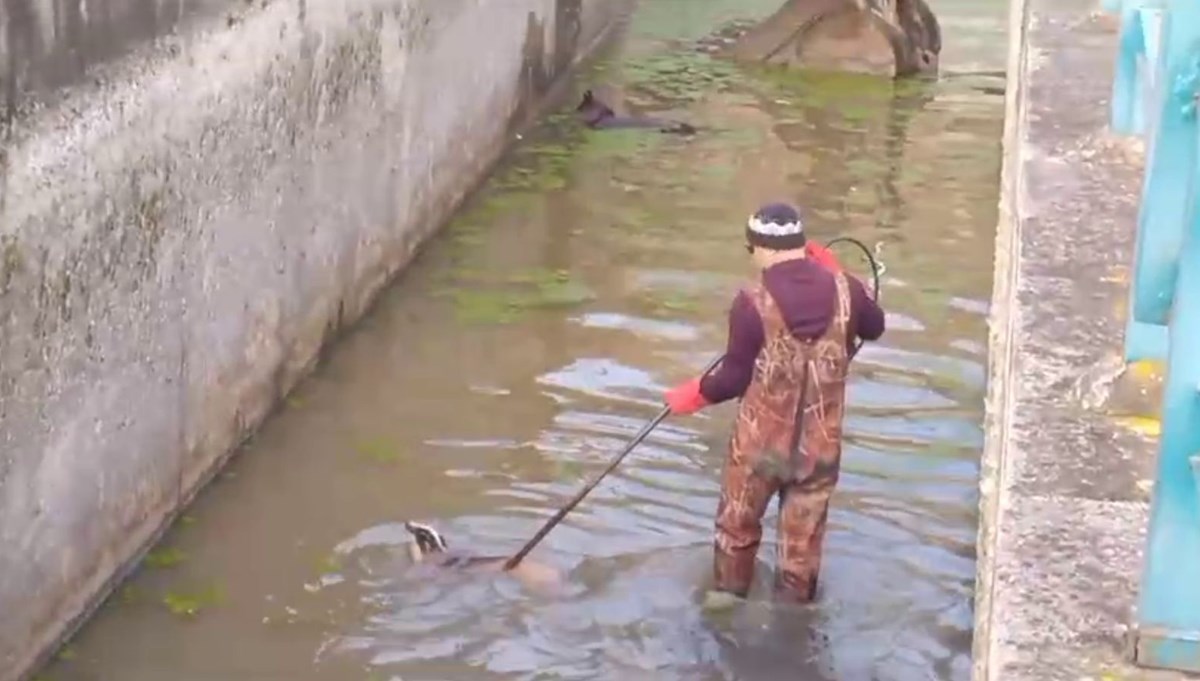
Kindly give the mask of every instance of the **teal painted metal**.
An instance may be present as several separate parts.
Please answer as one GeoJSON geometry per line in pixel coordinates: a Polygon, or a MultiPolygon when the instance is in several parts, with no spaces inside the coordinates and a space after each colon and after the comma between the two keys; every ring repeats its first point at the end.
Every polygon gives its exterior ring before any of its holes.
{"type": "Polygon", "coordinates": [[[1124,344],[1126,362],[1135,362],[1147,360],[1166,360],[1168,353],[1169,335],[1167,326],[1137,322],[1130,313],[1127,319],[1124,344]]]}
{"type": "Polygon", "coordinates": [[[1181,199],[1189,194],[1192,173],[1197,161],[1197,146],[1191,142],[1195,125],[1195,86],[1200,77],[1200,15],[1200,4],[1192,0],[1169,0],[1162,17],[1160,58],[1155,80],[1162,87],[1158,110],[1151,121],[1154,139],[1148,143],[1147,169],[1140,208],[1135,255],[1131,312],[1134,320],[1143,323],[1163,325],[1167,323],[1175,288],[1187,203],[1181,199]]]}
{"type": "Polygon", "coordinates": [[[1166,324],[1166,377],[1163,395],[1161,436],[1134,637],[1134,657],[1140,665],[1200,673],[1200,163],[1200,123],[1197,119],[1197,97],[1200,92],[1200,0],[1169,0],[1157,7],[1140,0],[1124,2],[1120,64],[1114,88],[1113,125],[1136,133],[1138,102],[1150,102],[1153,115],[1140,121],[1147,138],[1147,167],[1142,191],[1126,341],[1127,359],[1154,357],[1164,349],[1161,332],[1166,324]],[[1160,17],[1161,28],[1157,65],[1152,73],[1146,73],[1154,52],[1152,31],[1146,27],[1160,17]]]}
{"type": "MultiPolygon", "coordinates": [[[[1196,485],[1198,495],[1200,495],[1200,453],[1192,456],[1189,460],[1192,470],[1194,481],[1196,485]]],[[[1200,386],[1198,386],[1198,392],[1200,392],[1200,386]]]]}
{"type": "Polygon", "coordinates": [[[1152,120],[1161,100],[1156,76],[1159,70],[1163,8],[1158,0],[1129,0],[1120,7],[1121,20],[1120,45],[1116,64],[1110,114],[1112,129],[1119,134],[1133,134],[1145,136],[1149,140],[1153,139],[1152,131],[1147,129],[1147,121],[1152,120]]]}
{"type": "MultiPolygon", "coordinates": [[[[1200,192],[1193,191],[1187,200],[1191,205],[1170,328],[1170,345],[1163,396],[1161,436],[1138,613],[1138,663],[1148,666],[1200,672],[1200,455],[1200,351],[1200,200],[1200,192]]],[[[1193,189],[1200,189],[1200,173],[1192,173],[1193,189]]]]}
{"type": "MultiPolygon", "coordinates": [[[[1120,45],[1111,102],[1111,122],[1115,133],[1143,135],[1147,146],[1147,157],[1153,157],[1153,146],[1157,138],[1155,112],[1161,110],[1163,93],[1160,76],[1164,6],[1157,0],[1127,0],[1120,5],[1121,17],[1120,45]]],[[[1168,336],[1165,324],[1144,323],[1129,313],[1125,335],[1125,361],[1131,362],[1149,359],[1166,359],[1168,336]]],[[[1135,263],[1143,249],[1140,230],[1135,250],[1135,263]]],[[[1130,286],[1129,309],[1133,309],[1137,286],[1130,286]]]]}
{"type": "Polygon", "coordinates": [[[1135,660],[1144,666],[1174,670],[1195,672],[1200,670],[1200,631],[1183,633],[1148,629],[1140,631],[1135,647],[1135,660]],[[1154,659],[1156,664],[1148,664],[1142,661],[1148,657],[1154,659]]]}

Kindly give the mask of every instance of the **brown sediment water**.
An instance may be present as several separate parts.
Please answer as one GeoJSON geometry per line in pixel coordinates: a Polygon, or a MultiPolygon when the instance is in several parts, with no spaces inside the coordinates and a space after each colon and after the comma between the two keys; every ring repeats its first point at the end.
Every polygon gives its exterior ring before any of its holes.
{"type": "MultiPolygon", "coordinates": [[[[42,675],[54,681],[541,679],[968,679],[978,466],[982,435],[986,325],[998,187],[1006,8],[997,0],[947,0],[937,5],[946,45],[938,83],[894,85],[869,78],[790,75],[717,63],[690,46],[725,20],[768,13],[779,0],[644,0],[621,44],[577,82],[627,105],[698,124],[703,131],[691,139],[642,131],[583,132],[564,114],[530,132],[486,185],[206,491],[144,564],[42,675]],[[750,272],[741,241],[745,218],[758,204],[776,198],[799,203],[814,238],[853,236],[877,248],[886,269],[882,294],[891,327],[883,340],[862,350],[852,370],[843,472],[830,520],[820,600],[805,609],[771,606],[769,587],[775,525],[768,513],[755,594],[744,607],[714,613],[700,607],[709,574],[717,482],[734,406],[667,421],[529,556],[565,571],[566,588],[556,596],[531,592],[512,580],[409,570],[404,519],[420,519],[441,528],[453,548],[498,556],[514,551],[658,410],[663,389],[695,372],[722,349],[729,297],[750,272]]],[[[865,276],[862,258],[838,246],[846,265],[865,276]]]]}

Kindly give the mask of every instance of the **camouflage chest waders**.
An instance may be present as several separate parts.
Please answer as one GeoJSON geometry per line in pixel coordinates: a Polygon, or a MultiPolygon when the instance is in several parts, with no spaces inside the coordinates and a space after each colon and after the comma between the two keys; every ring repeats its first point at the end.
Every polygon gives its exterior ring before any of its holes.
{"type": "Polygon", "coordinates": [[[776,304],[761,282],[749,292],[764,325],[764,345],[756,360],[753,377],[740,405],[724,470],[716,524],[714,573],[716,589],[743,596],[749,591],[762,532],[761,519],[771,498],[779,493],[777,592],[786,599],[807,602],[815,597],[829,502],[839,476],[845,387],[848,366],[847,335],[850,319],[850,299],[846,277],[837,273],[837,306],[833,320],[821,338],[807,341],[795,338],[789,331],[776,304]]]}

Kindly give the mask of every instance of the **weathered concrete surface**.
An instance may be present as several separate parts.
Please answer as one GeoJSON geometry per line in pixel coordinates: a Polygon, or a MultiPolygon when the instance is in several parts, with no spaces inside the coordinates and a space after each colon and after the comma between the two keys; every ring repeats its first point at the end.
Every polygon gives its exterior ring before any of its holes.
{"type": "Polygon", "coordinates": [[[186,2],[179,0],[129,0],[92,3],[81,0],[49,3],[44,0],[3,0],[0,4],[0,51],[7,58],[0,60],[0,94],[8,108],[34,100],[43,103],[55,98],[62,86],[78,84],[86,78],[88,69],[101,63],[127,55],[148,41],[185,27],[193,20],[237,8],[234,0],[209,0],[186,2]]]}
{"type": "Polygon", "coordinates": [[[1127,664],[1126,639],[1138,587],[1155,451],[1155,442],[1123,427],[1104,388],[1108,371],[1120,364],[1128,274],[1132,256],[1142,161],[1135,144],[1113,137],[1106,123],[1116,46],[1115,21],[1097,14],[1097,4],[1088,0],[1014,0],[1001,208],[992,317],[987,432],[983,469],[976,612],[974,680],[981,681],[1050,681],[1072,679],[1176,679],[1182,676],[1145,671],[1127,664]]]}
{"type": "Polygon", "coordinates": [[[209,10],[182,22],[176,9],[138,29],[120,24],[144,4],[123,0],[3,0],[0,22],[0,78],[6,106],[0,176],[0,681],[18,679],[70,629],[310,366],[337,329],[355,318],[499,157],[518,124],[576,57],[586,52],[630,3],[624,0],[279,0],[195,5],[209,10]]]}

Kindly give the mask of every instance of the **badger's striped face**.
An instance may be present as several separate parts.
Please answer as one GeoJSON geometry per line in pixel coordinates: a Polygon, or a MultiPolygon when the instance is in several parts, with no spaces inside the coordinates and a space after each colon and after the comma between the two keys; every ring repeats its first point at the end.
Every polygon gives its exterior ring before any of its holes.
{"type": "Polygon", "coordinates": [[[418,551],[421,555],[425,555],[445,551],[447,548],[447,544],[443,537],[433,528],[424,524],[410,521],[405,523],[406,529],[413,535],[415,544],[418,551]]]}

